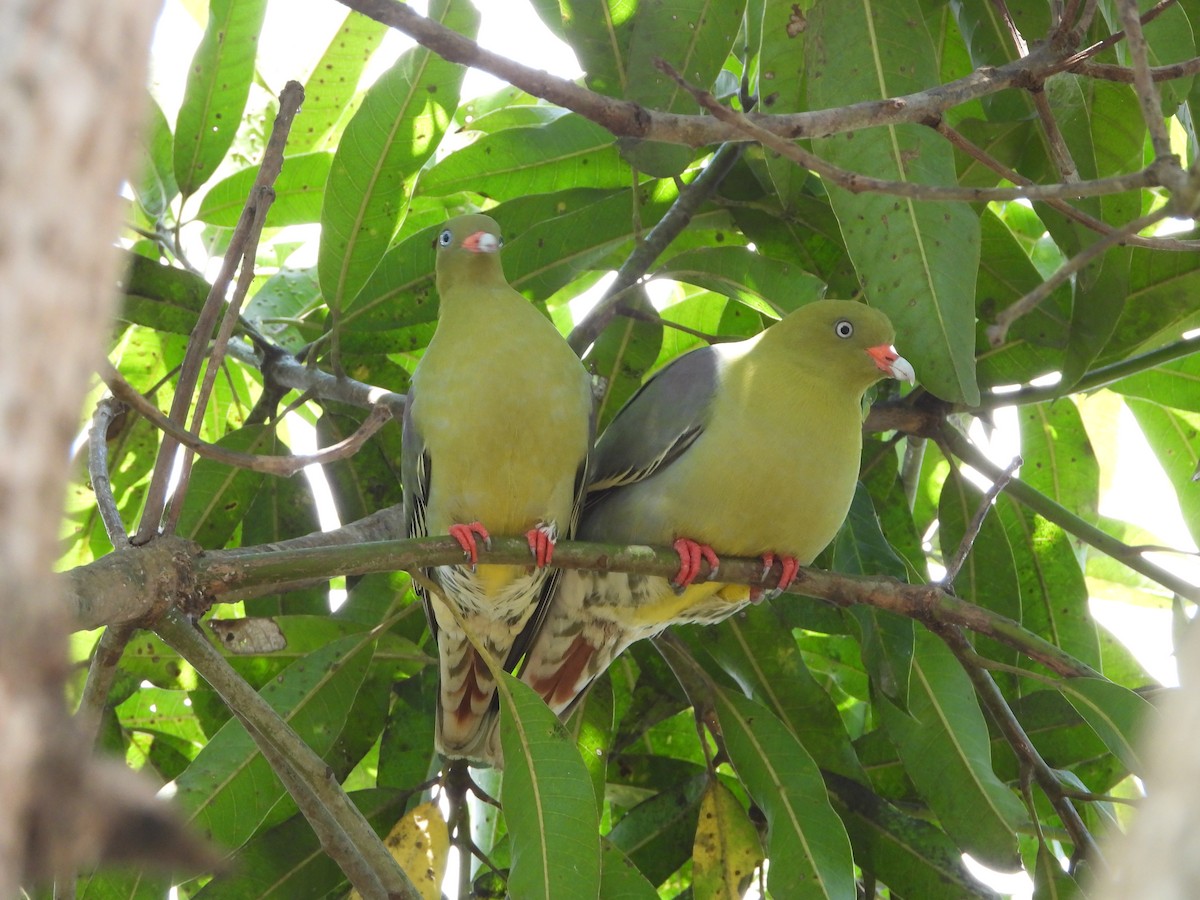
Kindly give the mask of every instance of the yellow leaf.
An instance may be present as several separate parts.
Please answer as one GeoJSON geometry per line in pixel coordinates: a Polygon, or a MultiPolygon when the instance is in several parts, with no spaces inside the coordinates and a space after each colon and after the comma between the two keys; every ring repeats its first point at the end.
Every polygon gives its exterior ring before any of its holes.
{"type": "Polygon", "coordinates": [[[721,782],[714,779],[707,788],[701,802],[699,818],[693,851],[693,894],[696,900],[738,900],[749,883],[754,871],[764,857],[758,834],[737,797],[721,782]]]}
{"type": "MultiPolygon", "coordinates": [[[[385,844],[393,857],[404,871],[424,900],[441,900],[441,883],[444,879],[449,849],[449,837],[447,827],[436,804],[426,803],[415,808],[395,824],[385,840],[385,844]]],[[[362,900],[357,891],[351,891],[348,900],[362,900]]]]}

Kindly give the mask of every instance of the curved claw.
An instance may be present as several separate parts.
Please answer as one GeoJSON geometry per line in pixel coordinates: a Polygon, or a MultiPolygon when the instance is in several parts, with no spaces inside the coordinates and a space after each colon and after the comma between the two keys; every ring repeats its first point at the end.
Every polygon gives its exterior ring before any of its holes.
{"type": "Polygon", "coordinates": [[[473,569],[476,565],[478,560],[478,549],[476,541],[476,535],[483,540],[485,548],[490,549],[491,543],[490,535],[484,526],[479,521],[463,524],[459,523],[449,526],[448,533],[460,544],[473,569]]]}
{"type": "MultiPolygon", "coordinates": [[[[751,589],[751,601],[757,603],[763,600],[773,599],[783,593],[795,580],[799,567],[798,561],[795,557],[785,555],[778,557],[781,564],[781,573],[777,584],[771,588],[757,587],[751,589]]],[[[762,554],[763,569],[762,574],[765,579],[773,566],[777,558],[775,554],[771,552],[762,554]]]]}
{"type": "Polygon", "coordinates": [[[552,525],[539,524],[525,534],[531,552],[535,559],[537,568],[543,568],[551,562],[556,540],[556,528],[552,525]]]}
{"type": "Polygon", "coordinates": [[[709,577],[715,576],[719,570],[720,563],[717,555],[711,546],[699,543],[693,540],[685,538],[679,538],[673,543],[673,547],[680,557],[680,569],[672,583],[672,587],[677,591],[681,591],[690,585],[695,578],[699,576],[701,559],[707,562],[710,568],[709,577]]]}

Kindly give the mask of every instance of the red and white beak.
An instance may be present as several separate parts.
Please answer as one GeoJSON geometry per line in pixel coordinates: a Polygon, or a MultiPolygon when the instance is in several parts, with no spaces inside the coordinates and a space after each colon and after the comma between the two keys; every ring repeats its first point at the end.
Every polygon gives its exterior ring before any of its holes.
{"type": "Polygon", "coordinates": [[[461,246],[469,251],[479,253],[494,253],[500,249],[501,243],[498,237],[486,231],[478,231],[467,236],[462,242],[461,246]]]}
{"type": "Polygon", "coordinates": [[[879,345],[874,347],[869,347],[866,352],[872,357],[878,369],[888,376],[911,384],[915,382],[915,372],[912,366],[905,358],[901,357],[892,345],[879,345]]]}

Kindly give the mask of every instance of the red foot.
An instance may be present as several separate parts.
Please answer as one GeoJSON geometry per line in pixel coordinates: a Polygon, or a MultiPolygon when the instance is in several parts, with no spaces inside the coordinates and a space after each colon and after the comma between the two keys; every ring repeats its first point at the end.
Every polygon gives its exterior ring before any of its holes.
{"type": "Polygon", "coordinates": [[[481,523],[477,521],[465,524],[454,524],[448,529],[449,533],[459,544],[468,558],[473,567],[478,561],[478,550],[475,537],[477,535],[483,540],[485,547],[490,547],[490,535],[481,523]]]}
{"type": "Polygon", "coordinates": [[[530,550],[535,558],[537,567],[542,568],[548,565],[551,561],[556,541],[555,530],[550,526],[540,524],[534,528],[525,533],[530,550]]]}
{"type": "MultiPolygon", "coordinates": [[[[766,597],[774,597],[788,588],[795,579],[799,568],[798,560],[791,556],[784,555],[778,558],[781,564],[781,573],[776,586],[772,589],[754,588],[751,592],[751,600],[756,602],[766,597]]],[[[775,554],[770,551],[762,555],[764,577],[769,573],[777,558],[775,554]]]]}
{"type": "Polygon", "coordinates": [[[710,577],[715,575],[719,569],[719,560],[712,547],[686,538],[680,538],[674,542],[673,547],[680,557],[680,569],[672,583],[675,588],[681,590],[689,586],[700,573],[700,567],[701,559],[707,561],[710,567],[710,577]]]}

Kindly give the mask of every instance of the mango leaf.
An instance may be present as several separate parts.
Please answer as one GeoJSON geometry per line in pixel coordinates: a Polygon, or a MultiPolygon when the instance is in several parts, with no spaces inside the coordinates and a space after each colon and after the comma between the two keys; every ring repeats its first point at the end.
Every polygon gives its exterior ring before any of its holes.
{"type": "MultiPolygon", "coordinates": [[[[602,431],[641,384],[644,376],[655,363],[662,343],[664,328],[659,323],[629,316],[617,315],[596,340],[586,358],[588,367],[602,380],[603,390],[596,409],[598,433],[602,431]]],[[[642,286],[635,286],[631,297],[623,305],[653,317],[655,312],[642,286]]]]}
{"type": "MultiPolygon", "coordinates": [[[[912,620],[888,611],[865,605],[856,605],[848,608],[844,613],[858,631],[864,662],[875,686],[902,709],[906,708],[914,643],[914,624],[912,620]]],[[[856,489],[849,513],[833,545],[833,568],[846,574],[883,575],[904,578],[907,572],[905,565],[888,544],[880,529],[869,494],[860,484],[856,489]]]]}
{"type": "Polygon", "coordinates": [[[781,317],[807,303],[824,297],[825,286],[819,279],[801,270],[793,264],[772,259],[745,248],[735,247],[710,247],[681,253],[669,259],[655,273],[656,277],[666,277],[703,287],[747,304],[774,317],[781,317]]]}
{"type": "MultiPolygon", "coordinates": [[[[804,81],[807,16],[814,0],[790,4],[762,2],[761,19],[755,16],[757,4],[751,4],[747,12],[748,24],[759,30],[758,51],[753,68],[760,110],[776,115],[804,111],[807,103],[807,89],[804,81]]],[[[798,202],[809,175],[807,171],[784,157],[769,152],[765,158],[766,167],[784,210],[791,210],[798,202]]],[[[747,46],[754,47],[756,43],[753,34],[747,34],[747,46]]]]}
{"type": "MultiPolygon", "coordinates": [[[[332,858],[324,852],[311,826],[303,816],[298,814],[257,836],[232,856],[230,871],[216,877],[193,896],[197,900],[243,900],[250,897],[275,900],[295,900],[302,897],[327,896],[345,885],[346,878],[332,858]]],[[[351,792],[348,797],[364,815],[378,834],[382,835],[403,811],[408,792],[387,788],[351,792]]]]}
{"type": "Polygon", "coordinates": [[[128,267],[122,283],[123,295],[119,318],[124,321],[175,334],[189,335],[195,326],[199,313],[209,293],[210,285],[203,278],[189,271],[169,266],[136,254],[126,256],[128,267]]]}
{"type": "Polygon", "coordinates": [[[742,896],[763,856],[762,847],[756,830],[741,803],[729,788],[717,779],[713,779],[701,800],[700,814],[693,852],[693,892],[697,900],[718,900],[742,896]]]}
{"type": "Polygon", "coordinates": [[[722,669],[734,678],[746,695],[766,707],[788,727],[822,768],[866,784],[866,776],[855,754],[836,706],[808,669],[796,640],[775,609],[775,605],[788,604],[790,597],[765,604],[757,605],[715,627],[704,628],[704,638],[693,645],[693,653],[702,648],[718,662],[722,669]]]}
{"type": "Polygon", "coordinates": [[[903,762],[907,774],[944,829],[962,850],[995,870],[1010,871],[1020,866],[1014,832],[1027,820],[1026,808],[1014,793],[997,778],[992,769],[987,727],[970,681],[942,641],[923,629],[918,629],[907,715],[885,699],[877,705],[882,721],[903,762]]]}
{"type": "Polygon", "coordinates": [[[1060,527],[1023,508],[1002,493],[995,506],[1007,534],[1021,584],[1022,624],[1092,667],[1097,669],[1100,664],[1099,644],[1094,621],[1089,610],[1087,586],[1069,538],[1060,527]]]}
{"type": "MultiPolygon", "coordinates": [[[[177,533],[181,536],[196,541],[207,549],[218,549],[225,546],[241,522],[267,476],[262,473],[231,466],[206,458],[199,458],[193,468],[188,494],[179,519],[177,533]]],[[[250,425],[225,435],[216,443],[220,447],[245,453],[264,454],[286,453],[286,449],[281,449],[273,428],[259,425],[250,425]]]]}
{"type": "Polygon", "coordinates": [[[175,179],[183,196],[189,196],[210,178],[232,144],[243,114],[254,72],[258,39],[266,9],[266,0],[211,0],[205,33],[189,67],[183,101],[177,118],[174,148],[174,169],[175,179]]]}
{"type": "Polygon", "coordinates": [[[1063,869],[1059,861],[1046,844],[1041,844],[1038,850],[1034,872],[1034,896],[1039,900],[1071,900],[1084,896],[1078,884],[1072,876],[1063,869]]]}
{"type": "MultiPolygon", "coordinates": [[[[889,314],[926,388],[945,400],[975,405],[979,399],[973,350],[975,274],[980,246],[978,218],[966,203],[928,202],[869,193],[856,194],[830,186],[830,198],[869,302],[889,314]]],[[[823,0],[808,18],[807,78],[810,108],[829,108],[870,98],[884,98],[921,90],[938,83],[933,47],[917,0],[847,6],[823,0]]],[[[877,177],[931,184],[949,184],[955,182],[954,154],[946,142],[922,125],[887,126],[888,141],[867,141],[852,133],[814,140],[814,151],[836,166],[877,177]]]]}
{"type": "Polygon", "coordinates": [[[1175,410],[1151,401],[1127,397],[1126,404],[1134,414],[1147,440],[1176,492],[1185,522],[1194,541],[1200,541],[1200,492],[1191,480],[1200,459],[1200,414],[1175,410]]]}
{"type": "MultiPolygon", "coordinates": [[[[1018,621],[1022,619],[1020,582],[1008,537],[993,508],[985,517],[954,583],[955,593],[964,599],[1018,621]]],[[[982,501],[983,493],[960,475],[957,470],[952,470],[945,482],[939,500],[939,538],[944,562],[952,559],[958,551],[967,527],[982,501]]],[[[976,647],[988,658],[1014,665],[1020,660],[1017,651],[990,638],[976,636],[976,647]]]]}
{"type": "MultiPolygon", "coordinates": [[[[1127,377],[1108,385],[1109,389],[1129,397],[1133,397],[1178,410],[1200,413],[1200,353],[1194,352],[1182,358],[1169,362],[1127,377]]],[[[1196,349],[1200,349],[1199,341],[1196,349]]]]}
{"type": "Polygon", "coordinates": [[[603,840],[602,845],[602,867],[601,896],[606,900],[657,900],[658,895],[653,886],[624,853],[608,840],[603,840]]]}
{"type": "Polygon", "coordinates": [[[846,826],[855,854],[855,861],[865,873],[879,880],[902,897],[928,897],[951,896],[984,900],[997,900],[1000,896],[973,877],[962,861],[962,853],[950,838],[933,824],[910,816],[862,786],[839,777],[826,774],[835,809],[846,826]]]}
{"type": "Polygon", "coordinates": [[[500,200],[573,188],[622,188],[631,184],[631,172],[616,150],[611,133],[581,116],[568,113],[542,125],[510,128],[482,136],[472,143],[444,158],[422,175],[419,185],[421,194],[442,195],[470,191],[492,199],[500,200]]]}
{"type": "MultiPolygon", "coordinates": [[[[361,106],[346,127],[332,163],[320,219],[322,228],[318,257],[318,277],[326,303],[338,311],[352,300],[381,259],[405,210],[410,178],[435,150],[457,104],[463,69],[418,46],[405,52],[370,88],[361,106]]],[[[467,0],[442,0],[433,4],[429,18],[467,37],[474,37],[479,15],[467,0]]]]}
{"type": "Polygon", "coordinates": [[[778,896],[853,900],[856,896],[851,849],[843,824],[832,808],[819,769],[791,732],[765,708],[733,691],[718,688],[715,695],[716,711],[730,760],[751,797],[765,812],[768,824],[769,889],[778,896]]]}
{"type": "Polygon", "coordinates": [[[1176,340],[1180,334],[1200,324],[1200,313],[1194,300],[1200,290],[1200,253],[1166,253],[1132,247],[1130,251],[1129,286],[1124,308],[1111,337],[1094,365],[1105,365],[1176,340]]]}
{"type": "Polygon", "coordinates": [[[586,84],[592,90],[609,96],[624,97],[628,86],[629,46],[630,35],[635,21],[633,13],[636,8],[624,0],[601,0],[597,3],[578,5],[565,0],[532,0],[533,7],[547,27],[571,46],[585,73],[586,84]]]}
{"type": "Polygon", "coordinates": [[[509,878],[509,891],[515,896],[531,898],[599,897],[601,863],[596,802],[588,775],[575,745],[568,738],[561,722],[530,687],[504,672],[497,691],[501,705],[500,731],[505,763],[501,800],[512,844],[512,868],[509,878]]]}
{"type": "MultiPolygon", "coordinates": [[[[985,332],[986,324],[994,321],[996,313],[1006,308],[1041,283],[1044,279],[1006,221],[987,209],[981,217],[981,253],[976,289],[979,324],[976,343],[980,383],[985,386],[1026,383],[1033,378],[1060,369],[1067,344],[1071,310],[1072,293],[1070,285],[1062,285],[1032,311],[1019,319],[1010,327],[1005,344],[996,348],[991,347],[985,332]]],[[[1036,225],[1039,235],[1045,230],[1044,224],[1038,219],[1036,225]]]]}
{"type": "Polygon", "coordinates": [[[1018,413],[1021,432],[1022,480],[1056,502],[1090,522],[1095,522],[1098,514],[1100,483],[1100,469],[1078,409],[1069,397],[1047,403],[1031,404],[1021,407],[1018,413]]]}
{"type": "Polygon", "coordinates": [[[168,122],[160,106],[152,98],[147,98],[149,107],[141,141],[144,154],[141,164],[140,176],[130,183],[139,204],[150,218],[158,219],[164,216],[172,199],[177,195],[179,190],[174,177],[173,148],[174,139],[168,122]]]}
{"type": "Polygon", "coordinates": [[[1134,774],[1145,774],[1144,765],[1136,749],[1155,714],[1154,707],[1136,693],[1102,678],[1070,678],[1058,683],[1060,691],[1110,750],[1134,774]]]}
{"type": "Polygon", "coordinates": [[[707,772],[702,772],[685,781],[669,786],[632,808],[613,827],[608,836],[609,841],[627,855],[651,884],[658,885],[679,868],[691,855],[694,835],[697,827],[700,801],[709,780],[707,772]]]}
{"type": "MultiPolygon", "coordinates": [[[[658,59],[667,62],[691,84],[707,89],[713,84],[738,35],[746,0],[681,0],[671,3],[650,1],[638,4],[633,19],[633,30],[630,38],[624,98],[654,109],[666,112],[696,112],[697,104],[691,95],[670,76],[657,67],[658,59]]],[[[696,153],[691,148],[679,145],[625,140],[621,142],[622,152],[635,167],[658,177],[670,177],[681,173],[696,153]]]]}
{"type": "Polygon", "coordinates": [[[315,151],[333,149],[346,120],[358,107],[355,97],[357,83],[387,31],[387,26],[351,10],[340,24],[304,85],[305,98],[289,132],[286,152],[288,156],[315,151]]]}
{"type": "Polygon", "coordinates": [[[320,304],[320,292],[314,267],[299,269],[283,267],[266,279],[245,305],[243,315],[262,335],[289,352],[297,352],[320,335],[319,325],[305,322],[305,315],[320,304]]]}
{"type": "MultiPolygon", "coordinates": [[[[275,227],[316,222],[320,220],[322,193],[329,175],[333,157],[331,153],[310,153],[285,158],[282,170],[274,184],[275,198],[268,211],[265,222],[266,227],[275,227]]],[[[213,185],[205,194],[196,218],[209,224],[230,228],[236,225],[259,171],[259,166],[253,166],[239,171],[213,185]]]]}

